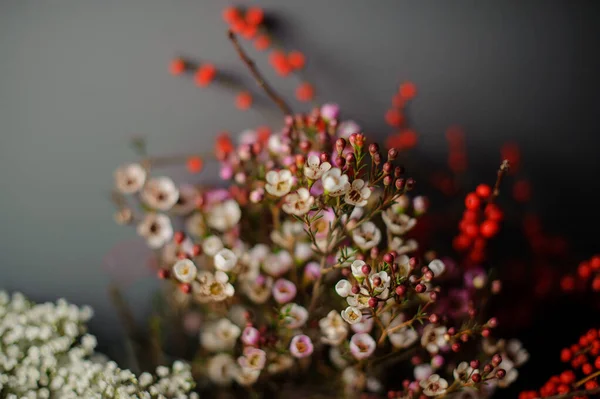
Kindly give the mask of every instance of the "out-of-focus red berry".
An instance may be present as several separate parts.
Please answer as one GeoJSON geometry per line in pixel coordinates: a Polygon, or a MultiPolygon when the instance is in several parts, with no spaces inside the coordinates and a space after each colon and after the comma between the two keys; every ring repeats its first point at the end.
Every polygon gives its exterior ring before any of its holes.
{"type": "Polygon", "coordinates": [[[216,75],[216,67],[212,64],[202,64],[197,70],[194,77],[195,84],[201,87],[206,87],[215,79],[216,75]]]}
{"type": "Polygon", "coordinates": [[[399,94],[405,99],[411,99],[415,97],[416,95],[416,86],[411,82],[405,82],[400,85],[399,90],[399,94]]]}
{"type": "Polygon", "coordinates": [[[263,51],[269,48],[271,44],[271,40],[269,36],[264,34],[261,34],[256,37],[254,41],[254,45],[255,49],[259,51],[263,51]]]}
{"type": "Polygon", "coordinates": [[[575,287],[575,279],[571,276],[564,276],[561,280],[560,282],[561,288],[564,292],[568,292],[572,291],[575,287]]]}
{"type": "Polygon", "coordinates": [[[256,26],[246,24],[245,26],[240,33],[242,37],[248,40],[251,40],[257,36],[258,30],[256,26]]]}
{"type": "Polygon", "coordinates": [[[245,15],[245,19],[248,24],[255,26],[260,25],[264,20],[264,10],[258,7],[251,7],[249,8],[248,8],[245,15]]]}
{"type": "Polygon", "coordinates": [[[243,91],[237,94],[235,102],[237,108],[241,110],[246,110],[250,108],[253,102],[253,100],[252,96],[249,92],[245,91],[243,91]]]}
{"type": "Polygon", "coordinates": [[[529,181],[524,180],[520,180],[514,183],[513,190],[513,197],[516,201],[521,202],[528,202],[531,198],[531,186],[529,181]]]}
{"type": "Polygon", "coordinates": [[[233,151],[234,147],[228,132],[222,132],[216,137],[215,150],[215,154],[219,160],[225,157],[233,151]]]}
{"type": "Polygon", "coordinates": [[[453,248],[457,251],[463,251],[467,249],[468,249],[471,244],[472,241],[470,237],[466,235],[458,235],[453,241],[453,248]]]}
{"type": "Polygon", "coordinates": [[[477,194],[473,193],[469,193],[465,198],[465,207],[470,210],[475,210],[479,208],[480,207],[481,201],[477,194]]]}
{"type": "Polygon", "coordinates": [[[169,70],[172,75],[178,76],[182,74],[186,71],[186,64],[184,60],[180,58],[176,58],[171,61],[169,68],[169,70]]]}
{"type": "Polygon", "coordinates": [[[197,156],[194,156],[187,159],[187,168],[190,173],[198,173],[202,170],[203,166],[203,162],[202,158],[197,156]]]}
{"type": "Polygon", "coordinates": [[[303,81],[296,89],[296,97],[299,101],[306,102],[310,101],[314,98],[315,92],[314,88],[310,83],[304,82],[303,81]]]}
{"type": "Polygon", "coordinates": [[[222,14],[223,20],[229,24],[233,24],[236,21],[241,19],[241,14],[238,8],[237,8],[233,6],[229,6],[224,9],[222,14]]]}
{"type": "Polygon", "coordinates": [[[275,70],[280,76],[288,76],[292,72],[292,68],[288,61],[287,57],[285,53],[279,50],[273,50],[269,56],[269,61],[272,66],[275,70]]]}
{"type": "Polygon", "coordinates": [[[289,65],[294,69],[297,70],[304,68],[306,62],[306,58],[304,54],[300,51],[294,50],[289,53],[287,57],[289,65]]]}
{"type": "Polygon", "coordinates": [[[403,115],[399,110],[395,109],[390,109],[386,111],[385,116],[385,120],[387,124],[393,127],[400,127],[402,124],[404,120],[404,116],[403,115]]]}
{"type": "Polygon", "coordinates": [[[562,349],[560,354],[560,358],[562,362],[566,362],[570,361],[572,357],[572,353],[570,349],[566,348],[565,348],[563,349],[562,349]]]}
{"type": "Polygon", "coordinates": [[[481,184],[477,186],[476,190],[476,194],[481,198],[485,200],[486,199],[490,196],[492,191],[489,185],[485,184],[481,184]]]}
{"type": "Polygon", "coordinates": [[[482,236],[488,238],[492,238],[498,233],[499,229],[497,222],[490,220],[485,220],[481,225],[480,231],[482,236]]]}

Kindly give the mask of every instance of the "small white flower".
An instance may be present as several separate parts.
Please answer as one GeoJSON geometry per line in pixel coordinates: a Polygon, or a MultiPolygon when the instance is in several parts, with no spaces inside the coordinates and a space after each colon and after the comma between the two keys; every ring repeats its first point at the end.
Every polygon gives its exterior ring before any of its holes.
{"type": "Polygon", "coordinates": [[[197,269],[195,265],[191,260],[187,259],[182,259],[177,261],[173,267],[173,273],[176,279],[183,283],[191,283],[195,278],[197,274],[197,269]]]}
{"type": "Polygon", "coordinates": [[[261,371],[265,367],[266,359],[266,352],[260,349],[252,347],[246,347],[244,350],[244,355],[238,358],[238,363],[242,368],[261,371]]]}
{"type": "Polygon", "coordinates": [[[389,251],[396,251],[398,255],[402,255],[416,251],[418,248],[418,242],[413,239],[406,240],[406,243],[402,238],[395,236],[389,244],[389,251]]]}
{"type": "Polygon", "coordinates": [[[232,349],[241,333],[241,329],[226,318],[223,318],[207,326],[201,334],[201,341],[204,348],[210,351],[216,352],[221,351],[226,351],[232,349]]]}
{"type": "Polygon", "coordinates": [[[278,277],[288,272],[292,267],[294,263],[293,259],[289,252],[284,250],[282,250],[276,253],[267,255],[267,257],[262,265],[265,272],[274,277],[278,277]]]}
{"type": "Polygon", "coordinates": [[[336,293],[340,296],[344,298],[351,294],[352,286],[352,284],[348,281],[349,280],[343,279],[339,281],[338,282],[335,287],[336,293]]]}
{"type": "Polygon", "coordinates": [[[213,301],[214,302],[219,302],[224,300],[233,296],[235,292],[233,285],[228,282],[229,278],[225,272],[217,270],[214,275],[209,272],[203,271],[198,274],[198,282],[194,282],[192,286],[196,299],[202,303],[213,301]]]}
{"type": "Polygon", "coordinates": [[[220,353],[213,357],[208,360],[207,369],[207,373],[210,380],[218,385],[225,386],[230,384],[232,380],[233,375],[233,371],[235,367],[235,363],[233,357],[226,353],[220,353]]]}
{"type": "Polygon", "coordinates": [[[363,317],[360,322],[353,324],[350,326],[353,332],[358,333],[369,333],[372,331],[374,324],[375,320],[374,317],[369,316],[367,317],[363,317]]]}
{"type": "Polygon", "coordinates": [[[267,371],[271,374],[277,374],[285,371],[289,369],[294,365],[294,361],[292,357],[284,354],[279,354],[281,355],[277,355],[270,359],[269,364],[267,367],[267,371]]]}
{"type": "Polygon", "coordinates": [[[148,213],[137,227],[138,234],[146,239],[148,245],[152,248],[159,248],[166,244],[173,237],[173,229],[170,220],[166,215],[153,213],[148,213]]]}
{"type": "Polygon", "coordinates": [[[288,303],[281,308],[281,314],[283,318],[283,324],[288,328],[293,329],[298,328],[305,324],[308,318],[308,311],[303,307],[295,303],[288,303]]]}
{"type": "Polygon", "coordinates": [[[447,331],[447,328],[442,326],[438,327],[432,324],[428,324],[424,329],[422,333],[421,340],[421,344],[425,349],[432,354],[438,354],[440,347],[448,345],[444,337],[447,331]]]}
{"type": "Polygon", "coordinates": [[[382,213],[382,218],[387,227],[392,234],[397,235],[402,235],[406,233],[416,226],[417,220],[411,217],[404,213],[404,209],[401,204],[396,203],[382,213]]]}
{"type": "Polygon", "coordinates": [[[442,378],[437,374],[433,374],[426,380],[421,380],[419,384],[423,389],[423,393],[428,396],[436,396],[440,395],[445,394],[448,384],[446,380],[442,378]]]}
{"type": "Polygon", "coordinates": [[[234,269],[237,263],[238,259],[234,252],[226,248],[222,248],[214,257],[215,268],[222,271],[228,272],[234,269]]]}
{"type": "Polygon", "coordinates": [[[286,195],[282,208],[286,213],[294,215],[300,216],[304,215],[309,212],[315,200],[313,196],[311,196],[309,190],[305,188],[301,188],[297,190],[297,192],[286,195]]]}
{"type": "Polygon", "coordinates": [[[515,366],[518,367],[522,365],[527,362],[529,358],[529,354],[527,350],[523,346],[521,342],[517,339],[511,339],[506,345],[506,351],[509,356],[513,361],[515,366]]]}
{"type": "Polygon", "coordinates": [[[415,378],[415,380],[420,381],[428,379],[433,373],[433,371],[431,365],[427,363],[423,364],[421,364],[414,367],[413,373],[415,378]]]}
{"type": "Polygon", "coordinates": [[[369,308],[368,302],[371,297],[366,287],[361,287],[360,292],[355,295],[350,295],[346,298],[347,302],[350,306],[359,308],[360,309],[369,308]]]}
{"type": "Polygon", "coordinates": [[[406,348],[410,346],[418,340],[418,333],[413,328],[406,327],[389,334],[389,339],[391,343],[394,347],[402,349],[402,348],[406,348]]]}
{"type": "Polygon", "coordinates": [[[156,177],[149,180],[144,187],[141,194],[143,201],[151,208],[163,211],[167,211],[173,207],[179,198],[179,192],[174,182],[169,177],[156,177]]]}
{"type": "Polygon", "coordinates": [[[466,362],[461,362],[453,371],[453,375],[456,380],[459,380],[464,382],[468,382],[471,378],[472,374],[479,374],[479,370],[478,369],[474,369],[466,362]]]}
{"type": "Polygon", "coordinates": [[[304,238],[306,235],[303,223],[298,222],[296,221],[286,220],[282,223],[280,231],[276,230],[273,230],[270,235],[273,242],[283,248],[289,248],[295,245],[298,240],[304,238]]]}
{"type": "Polygon", "coordinates": [[[259,304],[263,304],[270,298],[272,290],[273,284],[273,278],[268,276],[267,277],[258,275],[260,277],[253,281],[248,280],[244,280],[242,283],[241,288],[245,295],[254,303],[259,304]],[[257,280],[263,280],[261,281],[255,281],[257,280]]]}
{"type": "Polygon", "coordinates": [[[191,213],[196,207],[196,201],[199,195],[197,188],[192,185],[188,184],[184,184],[179,187],[179,197],[172,210],[175,213],[179,215],[186,215],[191,213]]]}
{"type": "Polygon", "coordinates": [[[352,183],[350,190],[346,193],[344,199],[346,203],[359,207],[363,207],[367,205],[369,196],[371,195],[371,190],[367,186],[364,180],[360,179],[355,179],[352,183]]]}
{"type": "Polygon", "coordinates": [[[434,259],[434,260],[430,262],[428,266],[429,268],[433,273],[435,277],[437,277],[443,274],[445,270],[445,265],[442,261],[438,259],[434,259]]]}
{"type": "Polygon", "coordinates": [[[358,360],[368,358],[374,351],[376,347],[376,343],[372,337],[367,333],[359,333],[353,335],[350,341],[350,351],[354,357],[358,360]]]}
{"type": "Polygon", "coordinates": [[[347,325],[337,311],[331,310],[326,317],[319,320],[319,326],[323,335],[321,339],[323,343],[335,346],[339,345],[346,339],[348,332],[347,325]]]}
{"type": "Polygon", "coordinates": [[[243,386],[249,386],[254,384],[257,380],[260,375],[261,371],[247,368],[239,367],[235,367],[233,373],[233,377],[237,383],[243,386]]]}
{"type": "Polygon", "coordinates": [[[265,187],[266,191],[270,194],[277,197],[281,197],[289,193],[293,184],[294,179],[292,173],[288,170],[285,169],[278,172],[276,171],[269,171],[266,175],[266,179],[267,183],[265,187]]]}
{"type": "Polygon", "coordinates": [[[200,238],[206,233],[206,223],[203,216],[200,212],[196,212],[187,218],[185,224],[186,232],[195,237],[200,238]]]}
{"type": "Polygon", "coordinates": [[[239,205],[234,199],[229,199],[210,208],[210,209],[206,216],[208,226],[221,232],[224,232],[230,230],[238,224],[241,218],[241,210],[239,205]]]}
{"type": "Polygon", "coordinates": [[[337,168],[333,168],[323,174],[322,178],[323,186],[325,193],[331,196],[335,197],[343,195],[350,190],[351,185],[350,185],[348,176],[342,173],[341,169],[337,168]]]}
{"type": "Polygon", "coordinates": [[[330,349],[329,353],[329,357],[331,361],[331,362],[335,367],[339,369],[343,369],[347,367],[349,364],[349,362],[342,353],[339,346],[332,346],[330,349]]]}
{"type": "Polygon", "coordinates": [[[356,307],[350,306],[341,312],[341,317],[348,323],[352,325],[357,323],[361,321],[362,317],[362,313],[360,309],[356,307]]]}
{"type": "Polygon", "coordinates": [[[206,238],[202,241],[202,248],[204,253],[208,256],[215,256],[223,247],[223,243],[221,239],[217,236],[212,235],[206,238]]]}
{"type": "Polygon", "coordinates": [[[364,261],[360,260],[355,260],[351,265],[351,271],[353,276],[360,282],[368,275],[363,272],[363,266],[367,265],[364,261]]]}
{"type": "Polygon", "coordinates": [[[310,155],[307,160],[304,169],[304,174],[308,179],[313,180],[317,180],[323,176],[323,174],[331,169],[331,165],[329,162],[325,162],[321,163],[319,156],[315,155],[310,155]]]}
{"type": "Polygon", "coordinates": [[[371,274],[369,277],[370,284],[373,289],[373,293],[378,297],[382,299],[387,299],[391,279],[389,275],[384,271],[379,271],[381,272],[371,274]],[[375,285],[377,281],[380,285],[375,285]]]}
{"type": "Polygon", "coordinates": [[[376,246],[380,243],[382,237],[381,232],[374,223],[369,221],[364,223],[357,228],[352,231],[352,237],[356,245],[364,251],[369,250],[376,246]]]}
{"type": "Polygon", "coordinates": [[[145,169],[140,164],[129,164],[121,167],[116,170],[114,175],[115,179],[115,185],[118,191],[125,194],[131,194],[140,190],[143,186],[145,182],[147,173],[145,169]]]}

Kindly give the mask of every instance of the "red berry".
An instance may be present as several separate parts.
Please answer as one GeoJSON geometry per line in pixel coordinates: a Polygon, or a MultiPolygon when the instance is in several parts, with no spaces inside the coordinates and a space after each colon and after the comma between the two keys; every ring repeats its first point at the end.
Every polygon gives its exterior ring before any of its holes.
{"type": "Polygon", "coordinates": [[[256,37],[254,41],[254,45],[255,49],[259,51],[263,51],[269,48],[271,44],[271,40],[269,36],[264,34],[256,37]]]}
{"type": "Polygon", "coordinates": [[[589,380],[591,381],[587,381],[584,386],[586,390],[592,390],[598,388],[599,386],[598,382],[594,380],[589,380]]]}
{"type": "Polygon", "coordinates": [[[196,257],[202,254],[202,247],[199,245],[197,244],[192,247],[192,256],[195,257],[196,257]]]}
{"type": "Polygon", "coordinates": [[[593,270],[600,270],[600,255],[597,255],[593,257],[592,258],[590,261],[590,265],[593,270]]]}
{"type": "Polygon", "coordinates": [[[573,290],[575,286],[575,279],[571,276],[567,275],[562,278],[560,282],[561,288],[564,292],[569,292],[573,290]]]}
{"type": "Polygon", "coordinates": [[[493,204],[488,204],[485,209],[485,214],[488,220],[491,220],[499,222],[503,219],[503,213],[497,205],[493,204]]]}
{"type": "Polygon", "coordinates": [[[190,173],[198,173],[202,170],[203,166],[203,161],[201,157],[196,156],[188,158],[187,163],[187,168],[190,173]]]}
{"type": "Polygon", "coordinates": [[[498,224],[495,221],[487,220],[482,223],[480,230],[481,231],[481,235],[487,238],[491,238],[495,236],[498,232],[499,228],[498,224]]]}
{"type": "Polygon", "coordinates": [[[264,12],[261,8],[257,7],[252,7],[247,10],[245,15],[245,19],[247,23],[254,26],[259,25],[263,22],[264,18],[264,12]]]}
{"type": "Polygon", "coordinates": [[[404,120],[403,114],[397,109],[390,109],[386,112],[385,116],[385,120],[388,125],[394,127],[400,127],[402,124],[404,120]]]}
{"type": "Polygon", "coordinates": [[[471,244],[471,239],[469,236],[465,235],[458,235],[453,241],[453,248],[457,251],[463,251],[467,249],[468,249],[471,244]]]}
{"type": "Polygon", "coordinates": [[[600,276],[596,276],[592,282],[592,290],[596,292],[600,292],[600,276]]]}
{"type": "Polygon", "coordinates": [[[195,74],[194,79],[197,86],[203,87],[207,86],[215,79],[216,75],[216,69],[214,65],[210,64],[204,64],[198,68],[195,74]]]}
{"type": "Polygon", "coordinates": [[[186,69],[186,64],[184,60],[180,58],[175,58],[177,59],[172,60],[169,68],[171,74],[176,75],[181,75],[186,69]]]}
{"type": "Polygon", "coordinates": [[[571,391],[568,385],[564,384],[560,384],[557,388],[557,392],[560,394],[565,394],[571,391]]]}
{"type": "Polygon", "coordinates": [[[464,214],[463,215],[463,220],[470,223],[474,223],[477,222],[478,218],[478,214],[476,211],[470,210],[465,210],[464,214]]]}
{"type": "Polygon", "coordinates": [[[481,203],[481,199],[474,193],[470,193],[466,196],[465,201],[465,205],[467,209],[474,210],[478,209],[481,203]]]}
{"type": "Polygon", "coordinates": [[[306,102],[310,101],[314,98],[315,92],[314,88],[310,83],[304,82],[303,81],[296,89],[296,97],[299,101],[306,102]]]}
{"type": "Polygon", "coordinates": [[[565,384],[570,384],[574,382],[576,378],[575,373],[571,370],[567,370],[560,374],[560,381],[565,384]]]}
{"type": "Polygon", "coordinates": [[[405,82],[400,85],[399,89],[399,93],[402,98],[407,99],[411,99],[415,97],[416,95],[416,86],[411,82],[405,82]]]}
{"type": "Polygon", "coordinates": [[[258,30],[256,26],[247,24],[242,28],[241,34],[242,36],[243,37],[248,40],[251,40],[257,36],[258,30]]]}
{"type": "Polygon", "coordinates": [[[582,367],[582,372],[586,375],[588,375],[592,373],[594,369],[593,370],[593,366],[589,363],[585,363],[582,367]]]}
{"type": "Polygon", "coordinates": [[[486,199],[491,195],[491,189],[489,185],[485,184],[481,184],[477,186],[476,191],[477,194],[480,198],[485,200],[486,199]]]}
{"type": "Polygon", "coordinates": [[[474,223],[470,223],[465,226],[465,234],[471,238],[475,238],[479,237],[480,229],[478,225],[474,223]]]}
{"type": "Polygon", "coordinates": [[[277,73],[281,76],[288,76],[292,69],[291,65],[289,63],[286,55],[283,51],[279,50],[273,50],[269,56],[269,61],[277,73]]]}
{"type": "Polygon", "coordinates": [[[298,51],[291,51],[288,55],[288,62],[291,67],[296,70],[298,70],[304,68],[306,61],[305,55],[302,52],[298,51]]]}
{"type": "Polygon", "coordinates": [[[159,279],[167,279],[169,276],[170,275],[169,270],[160,268],[162,269],[159,269],[157,274],[159,279]]]}
{"type": "Polygon", "coordinates": [[[234,23],[237,20],[241,19],[241,14],[239,10],[235,7],[231,6],[224,8],[222,15],[224,21],[230,24],[234,23]]]}
{"type": "Polygon", "coordinates": [[[236,107],[241,110],[246,110],[250,108],[252,104],[253,100],[252,96],[249,92],[245,91],[241,91],[236,97],[236,107]]]}

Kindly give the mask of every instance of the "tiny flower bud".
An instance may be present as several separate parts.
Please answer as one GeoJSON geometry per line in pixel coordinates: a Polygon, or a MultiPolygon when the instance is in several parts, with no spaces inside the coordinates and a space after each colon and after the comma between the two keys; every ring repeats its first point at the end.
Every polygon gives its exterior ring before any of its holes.
{"type": "Polygon", "coordinates": [[[184,284],[180,284],[179,287],[182,293],[183,292],[185,294],[189,294],[191,291],[191,285],[186,283],[184,284]]]}
{"type": "Polygon", "coordinates": [[[298,154],[295,156],[295,160],[296,166],[301,167],[305,164],[306,160],[306,159],[303,154],[298,154]]]}
{"type": "Polygon", "coordinates": [[[202,249],[201,245],[195,244],[192,248],[192,255],[193,257],[200,256],[202,253],[202,249]]]}
{"type": "Polygon", "coordinates": [[[159,269],[157,274],[159,279],[166,279],[168,278],[170,274],[169,270],[160,268],[162,269],[159,269]]]}
{"type": "Polygon", "coordinates": [[[489,374],[493,369],[493,366],[490,364],[486,364],[483,369],[483,371],[485,374],[489,374]]]}
{"type": "Polygon", "coordinates": [[[351,273],[351,272],[348,268],[344,268],[343,270],[342,268],[342,275],[346,277],[348,277],[351,273]]]}
{"type": "Polygon", "coordinates": [[[380,277],[379,276],[375,276],[377,277],[373,278],[373,284],[375,287],[379,287],[382,283],[382,281],[380,277]]]}
{"type": "Polygon", "coordinates": [[[336,149],[337,152],[340,153],[345,149],[346,145],[347,144],[345,139],[343,138],[338,138],[336,141],[335,145],[336,149]]]}
{"type": "Polygon", "coordinates": [[[185,233],[181,231],[177,231],[174,235],[173,238],[175,243],[179,245],[180,244],[185,240],[185,233]]]}
{"type": "Polygon", "coordinates": [[[374,143],[370,144],[368,149],[371,156],[375,155],[379,150],[379,147],[377,143],[374,143]]]}
{"type": "Polygon", "coordinates": [[[392,172],[393,168],[393,165],[389,162],[385,162],[382,167],[382,170],[384,174],[388,175],[392,172]]]}
{"type": "Polygon", "coordinates": [[[293,125],[294,121],[293,116],[291,115],[286,115],[284,118],[284,122],[285,126],[290,127],[293,125]]]}
{"type": "Polygon", "coordinates": [[[491,284],[491,292],[494,294],[498,294],[501,292],[502,286],[502,282],[499,280],[493,280],[491,284]]]}
{"type": "Polygon", "coordinates": [[[392,177],[388,175],[383,178],[383,183],[386,187],[391,185],[392,183],[392,177]]]}
{"type": "Polygon", "coordinates": [[[422,293],[426,291],[426,286],[423,284],[420,283],[415,286],[415,291],[418,293],[422,293]]]}
{"type": "Polygon", "coordinates": [[[311,142],[304,140],[300,142],[299,146],[302,152],[306,153],[310,150],[311,146],[311,142]]]}
{"type": "Polygon", "coordinates": [[[502,362],[502,358],[499,354],[495,354],[492,358],[491,362],[494,367],[496,367],[502,362]]]}
{"type": "Polygon", "coordinates": [[[357,133],[354,133],[349,136],[349,140],[350,144],[354,146],[356,145],[357,137],[357,133]]]}
{"type": "Polygon", "coordinates": [[[401,297],[402,296],[406,293],[406,287],[402,285],[398,285],[395,290],[396,294],[401,297]]]}
{"type": "Polygon", "coordinates": [[[360,287],[357,285],[353,285],[351,290],[353,294],[357,295],[360,291],[360,287]]]}
{"type": "Polygon", "coordinates": [[[355,162],[355,157],[353,153],[348,153],[345,157],[347,164],[351,164],[355,162]]]}
{"type": "Polygon", "coordinates": [[[481,376],[479,373],[473,373],[471,377],[474,383],[478,383],[481,382],[482,377],[481,376]]]}
{"type": "Polygon", "coordinates": [[[398,178],[404,174],[404,167],[402,166],[396,166],[394,170],[394,177],[398,178]]]}
{"type": "Polygon", "coordinates": [[[324,162],[329,162],[329,155],[327,153],[323,152],[322,152],[319,157],[321,162],[323,163],[324,162]]]}
{"type": "Polygon", "coordinates": [[[377,165],[381,164],[382,158],[380,153],[374,153],[372,157],[374,164],[377,165]]]}
{"type": "Polygon", "coordinates": [[[429,316],[429,321],[434,324],[438,323],[439,321],[439,317],[438,315],[434,313],[429,316]]]}
{"type": "Polygon", "coordinates": [[[336,157],[335,163],[337,167],[342,168],[344,165],[345,167],[346,162],[345,158],[339,157],[337,159],[336,157]]]}
{"type": "Polygon", "coordinates": [[[388,264],[389,264],[393,263],[394,259],[394,254],[390,252],[387,252],[383,257],[383,261],[388,264]]]}
{"type": "Polygon", "coordinates": [[[417,258],[413,257],[412,256],[409,260],[409,266],[413,269],[418,266],[419,263],[417,258]]]}
{"type": "Polygon", "coordinates": [[[452,327],[448,329],[447,332],[450,335],[455,335],[456,333],[456,329],[453,327],[452,327]]]}
{"type": "Polygon", "coordinates": [[[398,150],[395,148],[390,148],[388,152],[388,161],[392,161],[396,159],[398,155],[398,150]]]}
{"type": "Polygon", "coordinates": [[[255,156],[261,153],[262,149],[263,148],[261,143],[257,141],[252,144],[252,152],[254,156],[255,156]]]}
{"type": "Polygon", "coordinates": [[[493,317],[488,320],[487,325],[491,328],[496,328],[498,324],[497,318],[493,317]]]}
{"type": "Polygon", "coordinates": [[[482,330],[481,335],[484,337],[489,337],[491,333],[491,332],[488,328],[482,330]]]}
{"type": "Polygon", "coordinates": [[[480,367],[480,363],[479,360],[472,360],[470,363],[470,367],[474,369],[478,369],[480,367]]]}
{"type": "Polygon", "coordinates": [[[378,299],[374,297],[370,297],[368,301],[368,305],[372,308],[374,308],[376,307],[378,303],[378,299]]]}
{"type": "Polygon", "coordinates": [[[461,345],[458,343],[453,343],[451,346],[452,351],[455,352],[459,352],[461,348],[461,345]]]}
{"type": "Polygon", "coordinates": [[[293,174],[296,174],[298,170],[298,166],[295,164],[293,164],[288,167],[289,171],[293,174]]]}
{"type": "Polygon", "coordinates": [[[469,337],[468,334],[462,334],[460,338],[462,342],[466,343],[467,342],[469,341],[469,337]]]}
{"type": "Polygon", "coordinates": [[[374,259],[378,257],[379,253],[379,249],[376,247],[375,247],[371,249],[370,254],[371,258],[374,259]]]}
{"type": "Polygon", "coordinates": [[[362,266],[361,270],[364,275],[369,275],[371,271],[371,267],[370,266],[365,264],[365,265],[362,266]]]}
{"type": "Polygon", "coordinates": [[[429,270],[430,271],[427,271],[424,275],[425,280],[427,281],[431,281],[434,277],[434,276],[433,272],[429,270]]]}
{"type": "Polygon", "coordinates": [[[503,379],[506,375],[506,371],[503,369],[498,369],[496,373],[496,377],[499,379],[503,379]]]}
{"type": "Polygon", "coordinates": [[[397,178],[395,182],[395,186],[397,190],[402,190],[405,188],[406,182],[404,178],[397,178]]]}

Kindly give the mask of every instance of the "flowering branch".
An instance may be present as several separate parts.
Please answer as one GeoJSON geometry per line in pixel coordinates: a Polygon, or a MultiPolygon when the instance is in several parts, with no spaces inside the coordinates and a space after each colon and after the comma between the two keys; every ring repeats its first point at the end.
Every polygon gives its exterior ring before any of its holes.
{"type": "Polygon", "coordinates": [[[289,106],[272,88],[265,80],[256,67],[255,63],[247,55],[239,43],[236,34],[230,30],[228,32],[228,36],[239,56],[246,65],[255,79],[257,83],[266,93],[273,102],[275,102],[285,115],[292,115],[293,113],[289,106]]]}
{"type": "Polygon", "coordinates": [[[509,161],[505,159],[500,166],[498,171],[497,174],[497,178],[495,184],[493,188],[492,194],[490,197],[489,203],[493,203],[494,200],[499,196],[500,190],[500,186],[504,177],[509,169],[510,167],[509,161]]]}

